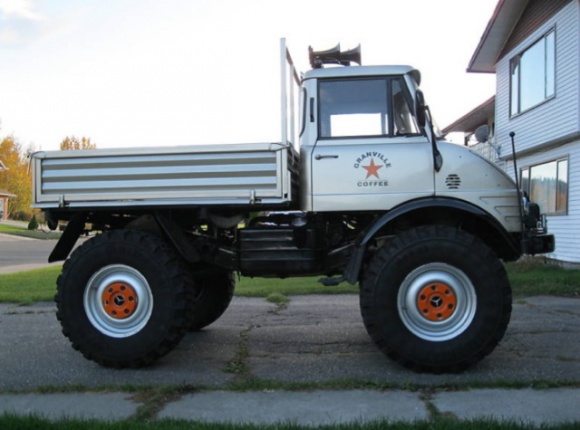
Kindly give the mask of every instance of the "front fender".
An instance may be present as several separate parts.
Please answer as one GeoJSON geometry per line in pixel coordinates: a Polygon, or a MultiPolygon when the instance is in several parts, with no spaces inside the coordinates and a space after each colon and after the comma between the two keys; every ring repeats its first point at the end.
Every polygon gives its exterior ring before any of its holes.
{"type": "Polygon", "coordinates": [[[516,253],[520,253],[520,247],[502,226],[490,215],[484,210],[464,201],[448,198],[432,197],[428,197],[409,202],[397,207],[381,216],[372,224],[367,227],[360,235],[355,244],[355,249],[344,272],[344,279],[354,285],[358,280],[369,242],[376,236],[378,232],[384,229],[387,225],[415,212],[427,209],[450,209],[461,212],[480,219],[492,227],[495,233],[499,235],[504,242],[516,253]]]}

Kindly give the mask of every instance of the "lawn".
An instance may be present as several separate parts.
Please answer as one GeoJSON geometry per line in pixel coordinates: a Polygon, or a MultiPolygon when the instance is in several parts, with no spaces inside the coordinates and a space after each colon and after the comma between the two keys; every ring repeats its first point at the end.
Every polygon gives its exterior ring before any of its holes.
{"type": "Polygon", "coordinates": [[[22,272],[0,275],[0,302],[15,302],[23,304],[28,304],[40,301],[52,301],[56,290],[56,280],[61,269],[61,265],[54,265],[56,266],[22,272]]]}
{"type": "MultiPolygon", "coordinates": [[[[580,269],[565,269],[552,265],[547,265],[534,260],[526,260],[523,262],[507,264],[507,268],[515,298],[541,294],[580,297],[580,269]]],[[[288,296],[293,295],[320,294],[354,294],[358,293],[358,287],[343,283],[334,287],[326,287],[318,282],[319,277],[291,278],[287,279],[238,277],[235,295],[250,297],[267,297],[273,294],[288,296]]],[[[0,275],[0,302],[13,302],[25,304],[38,301],[52,301],[56,290],[55,282],[62,267],[57,265],[52,267],[11,274],[0,275]]]]}
{"type": "MultiPolygon", "coordinates": [[[[56,290],[56,281],[61,269],[60,264],[55,266],[16,273],[0,275],[0,302],[14,302],[26,304],[38,301],[52,301],[56,290]]],[[[294,278],[288,279],[251,278],[241,277],[237,279],[236,295],[250,297],[268,297],[275,293],[279,295],[326,294],[357,293],[358,287],[344,283],[335,287],[326,287],[318,282],[319,277],[294,278]]]]}
{"type": "Polygon", "coordinates": [[[36,417],[18,417],[6,415],[0,417],[0,428],[7,430],[31,430],[35,429],[58,430],[180,430],[310,430],[433,430],[524,430],[528,429],[555,430],[576,430],[578,423],[572,423],[557,425],[544,425],[539,428],[516,422],[500,422],[489,420],[460,421],[452,418],[440,418],[430,421],[420,421],[412,423],[393,422],[380,422],[365,424],[344,424],[327,426],[307,427],[291,424],[260,425],[244,424],[209,424],[167,419],[150,421],[130,420],[115,422],[108,422],[72,420],[63,420],[51,421],[36,417]]]}
{"type": "Polygon", "coordinates": [[[26,228],[0,223],[0,233],[16,235],[21,236],[38,239],[56,239],[60,238],[61,233],[57,232],[53,232],[41,230],[27,230],[26,228]]]}

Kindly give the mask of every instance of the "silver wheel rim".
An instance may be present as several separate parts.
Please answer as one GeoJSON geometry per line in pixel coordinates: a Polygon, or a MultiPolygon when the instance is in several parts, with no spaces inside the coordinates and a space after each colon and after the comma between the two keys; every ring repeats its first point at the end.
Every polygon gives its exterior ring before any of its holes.
{"type": "Polygon", "coordinates": [[[397,306],[402,321],[409,331],[421,339],[434,342],[441,342],[455,338],[464,332],[471,324],[475,316],[477,305],[477,296],[474,286],[466,274],[457,268],[444,263],[431,263],[415,269],[404,280],[399,290],[397,306]]]}
{"type": "Polygon", "coordinates": [[[142,330],[148,322],[151,316],[153,308],[153,298],[150,286],[144,276],[134,268],[124,265],[109,265],[96,272],[89,280],[84,291],[83,303],[85,312],[92,325],[103,334],[110,337],[119,338],[128,337],[142,330]]]}

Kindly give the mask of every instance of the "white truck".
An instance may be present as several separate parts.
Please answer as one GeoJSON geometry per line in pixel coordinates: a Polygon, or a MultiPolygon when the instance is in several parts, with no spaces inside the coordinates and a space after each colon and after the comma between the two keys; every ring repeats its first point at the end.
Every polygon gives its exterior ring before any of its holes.
{"type": "Polygon", "coordinates": [[[515,261],[523,254],[552,253],[556,244],[535,204],[524,205],[516,182],[492,163],[467,148],[445,141],[436,131],[420,88],[420,72],[408,66],[360,66],[360,50],[309,52],[312,69],[299,77],[282,39],[282,141],[273,143],[72,151],[50,151],[33,153],[33,207],[42,209],[51,228],[66,220],[67,226],[48,261],[66,260],[57,282],[57,316],[70,343],[87,358],[111,367],[138,367],[153,362],[175,347],[188,330],[198,330],[217,320],[230,304],[235,285],[234,272],[251,277],[323,276],[324,284],[359,283],[361,315],[370,337],[385,354],[401,364],[418,371],[455,372],[477,362],[490,353],[504,335],[511,315],[511,287],[502,261],[515,261]],[[70,254],[81,233],[89,228],[97,233],[70,254]],[[294,123],[293,105],[298,105],[298,122],[294,123]]]}

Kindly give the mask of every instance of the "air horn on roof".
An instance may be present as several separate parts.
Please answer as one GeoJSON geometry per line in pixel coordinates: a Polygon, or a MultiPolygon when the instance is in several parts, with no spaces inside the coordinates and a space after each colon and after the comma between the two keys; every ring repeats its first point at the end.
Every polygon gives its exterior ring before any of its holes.
{"type": "Polygon", "coordinates": [[[351,62],[361,65],[361,49],[360,44],[356,47],[347,51],[341,52],[339,43],[334,47],[324,51],[314,51],[310,45],[309,48],[309,56],[310,64],[313,69],[322,68],[324,64],[337,64],[345,66],[350,66],[351,62]]]}

